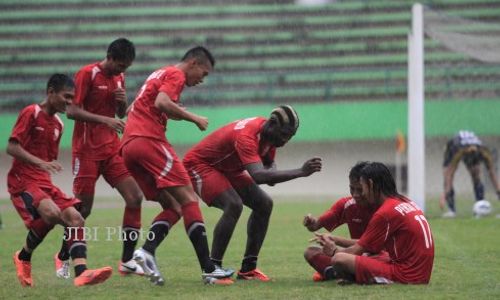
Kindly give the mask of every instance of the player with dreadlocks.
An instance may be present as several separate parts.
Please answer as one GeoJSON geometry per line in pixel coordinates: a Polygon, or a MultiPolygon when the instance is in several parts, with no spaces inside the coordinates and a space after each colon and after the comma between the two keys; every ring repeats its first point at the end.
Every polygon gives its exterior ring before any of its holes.
{"type": "Polygon", "coordinates": [[[268,277],[257,268],[257,259],[266,234],[273,205],[271,197],[257,185],[264,184],[272,185],[301,177],[306,177],[321,170],[322,163],[320,158],[315,157],[308,160],[299,168],[287,170],[277,170],[274,161],[276,148],[284,146],[295,134],[299,126],[299,119],[295,110],[290,105],[283,105],[274,109],[268,119],[261,117],[253,117],[235,121],[213,132],[188,151],[183,161],[197,193],[208,206],[219,208],[224,212],[214,229],[211,258],[214,263],[221,266],[224,255],[244,205],[252,210],[247,227],[247,241],[246,248],[240,271],[238,273],[237,279],[257,279],[263,281],[269,281],[268,277]]]}

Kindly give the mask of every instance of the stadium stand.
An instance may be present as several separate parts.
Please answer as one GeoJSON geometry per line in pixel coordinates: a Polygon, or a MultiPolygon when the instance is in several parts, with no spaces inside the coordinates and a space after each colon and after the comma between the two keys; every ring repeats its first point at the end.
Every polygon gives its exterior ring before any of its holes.
{"type": "MultiPolygon", "coordinates": [[[[368,100],[405,100],[407,91],[407,37],[411,16],[411,1],[336,1],[324,6],[299,6],[290,1],[223,1],[179,0],[171,1],[149,0],[145,1],[117,0],[103,2],[96,0],[27,0],[23,1],[1,0],[0,6],[0,107],[2,111],[15,110],[42,96],[46,78],[53,72],[73,73],[85,64],[102,59],[107,45],[115,38],[123,36],[133,40],[137,48],[137,59],[128,72],[128,95],[131,100],[141,84],[151,71],[168,63],[175,63],[189,47],[199,44],[207,45],[217,58],[216,70],[197,91],[187,91],[183,101],[187,104],[216,106],[231,104],[295,102],[310,102],[368,100]]],[[[462,55],[447,50],[436,42],[429,39],[426,43],[426,98],[431,99],[496,99],[500,94],[500,87],[491,83],[500,79],[499,66],[473,64],[462,55]]],[[[494,23],[500,23],[500,1],[433,0],[423,2],[434,8],[444,10],[449,14],[494,23]]],[[[475,32],[487,32],[491,29],[480,26],[466,29],[475,32]]]]}

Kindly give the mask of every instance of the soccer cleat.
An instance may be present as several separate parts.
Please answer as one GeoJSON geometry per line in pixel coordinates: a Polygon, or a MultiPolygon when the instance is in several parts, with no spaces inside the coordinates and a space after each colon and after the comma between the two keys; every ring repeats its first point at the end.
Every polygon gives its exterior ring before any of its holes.
{"type": "Polygon", "coordinates": [[[325,280],[324,276],[320,273],[319,272],[315,272],[312,277],[313,281],[316,282],[320,282],[325,280]]]}
{"type": "Polygon", "coordinates": [[[158,285],[164,285],[164,279],[157,266],[154,256],[147,251],[141,248],[135,250],[133,255],[133,259],[142,269],[144,274],[153,284],[158,285]]]}
{"type": "Polygon", "coordinates": [[[19,281],[23,287],[27,287],[34,286],[34,284],[31,275],[31,262],[25,261],[20,260],[18,257],[20,251],[16,251],[13,257],[14,263],[16,267],[17,277],[19,281]]]}
{"type": "Polygon", "coordinates": [[[234,271],[235,270],[222,268],[215,265],[215,268],[213,272],[207,273],[203,272],[202,275],[202,279],[210,278],[219,279],[227,278],[231,277],[234,273],[234,271]]]}
{"type": "Polygon", "coordinates": [[[58,258],[58,254],[56,253],[54,257],[54,261],[56,273],[56,277],[65,279],[69,279],[71,277],[70,270],[70,265],[69,260],[67,260],[63,261],[58,258]]]}
{"type": "Polygon", "coordinates": [[[243,272],[239,271],[237,275],[237,279],[248,280],[259,280],[265,282],[270,281],[270,278],[261,271],[257,268],[253,270],[248,272],[243,272]]]}
{"type": "Polygon", "coordinates": [[[118,270],[120,274],[124,276],[127,275],[134,274],[142,276],[144,275],[144,272],[141,266],[133,259],[130,260],[126,262],[121,262],[120,260],[118,270]]]}
{"type": "Polygon", "coordinates": [[[112,268],[110,267],[102,267],[104,268],[94,269],[88,269],[84,271],[84,272],[74,279],[74,285],[77,286],[92,285],[101,283],[105,281],[111,276],[112,272],[112,268]]]}
{"type": "Polygon", "coordinates": [[[456,217],[456,213],[452,211],[448,211],[444,213],[443,213],[441,217],[444,218],[454,218],[456,217]]]}
{"type": "Polygon", "coordinates": [[[230,278],[222,278],[220,279],[212,277],[207,277],[203,278],[204,283],[208,285],[231,285],[235,282],[230,278]]]}

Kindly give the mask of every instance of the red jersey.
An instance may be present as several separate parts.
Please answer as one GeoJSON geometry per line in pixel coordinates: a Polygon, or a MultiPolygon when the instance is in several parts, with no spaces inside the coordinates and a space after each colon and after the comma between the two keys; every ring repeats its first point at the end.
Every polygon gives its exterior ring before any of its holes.
{"type": "Polygon", "coordinates": [[[262,161],[266,165],[271,164],[274,160],[276,148],[267,144],[261,143],[260,133],[264,124],[267,120],[262,117],[254,117],[236,121],[216,130],[206,137],[199,143],[189,150],[184,159],[186,161],[202,162],[209,165],[222,172],[229,172],[242,171],[246,165],[262,161]]]}
{"type": "MultiPolygon", "coordinates": [[[[44,112],[38,104],[32,104],[22,110],[13,128],[9,141],[17,141],[21,147],[31,154],[45,161],[49,162],[57,159],[59,142],[61,138],[64,126],[62,121],[57,114],[51,116],[44,112]]],[[[22,191],[30,184],[35,184],[40,187],[53,187],[49,173],[33,165],[14,158],[12,166],[8,174],[8,190],[10,194],[15,194],[22,191]]]]}
{"type": "Polygon", "coordinates": [[[430,227],[423,213],[414,202],[404,202],[398,199],[392,198],[387,198],[382,205],[374,214],[365,232],[357,243],[367,251],[373,253],[377,253],[384,249],[388,251],[390,257],[392,262],[395,266],[394,275],[399,282],[416,283],[428,283],[430,279],[433,264],[434,254],[434,243],[430,227]]]}
{"type": "MultiPolygon", "coordinates": [[[[108,76],[104,73],[100,63],[94,63],[84,67],[77,72],[75,76],[75,98],[73,103],[83,109],[91,113],[113,118],[115,117],[117,104],[113,92],[118,88],[125,88],[125,81],[123,73],[116,76],[108,76]]],[[[116,131],[104,124],[91,122],[75,121],[72,143],[73,154],[80,158],[96,160],[106,159],[118,151],[120,141],[116,131]]]]}
{"type": "Polygon", "coordinates": [[[167,114],[156,108],[154,104],[157,97],[160,92],[164,93],[174,102],[178,103],[180,99],[180,95],[183,90],[186,80],[184,72],[175,66],[166,66],[154,72],[148,77],[138,93],[132,107],[129,112],[122,142],[124,144],[131,139],[138,136],[151,138],[166,141],[165,133],[168,119],[167,114]]]}
{"type": "Polygon", "coordinates": [[[366,205],[358,205],[354,199],[351,196],[340,199],[333,204],[332,207],[321,215],[318,220],[322,227],[330,231],[331,231],[343,224],[347,224],[352,239],[359,239],[365,231],[372,216],[375,210],[366,205]]]}

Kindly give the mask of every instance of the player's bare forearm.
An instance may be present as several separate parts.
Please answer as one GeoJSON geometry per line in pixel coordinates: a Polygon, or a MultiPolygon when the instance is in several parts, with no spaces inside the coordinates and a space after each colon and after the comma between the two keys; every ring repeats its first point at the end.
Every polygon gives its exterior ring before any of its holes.
{"type": "Polygon", "coordinates": [[[302,177],[306,177],[312,174],[321,170],[322,164],[320,158],[312,158],[305,162],[301,168],[295,169],[286,170],[266,169],[261,162],[250,164],[245,167],[254,180],[258,184],[274,184],[288,181],[297,178],[302,177]]]}
{"type": "Polygon", "coordinates": [[[9,141],[7,148],[7,154],[8,154],[17,159],[33,165],[40,166],[44,161],[28,152],[18,143],[14,141],[9,141]]]}
{"type": "Polygon", "coordinates": [[[82,108],[76,105],[70,105],[68,106],[67,107],[66,114],[68,118],[73,120],[86,122],[101,123],[105,123],[108,117],[96,114],[89,112],[82,108]]]}
{"type": "Polygon", "coordinates": [[[357,241],[357,239],[348,239],[343,237],[337,236],[333,236],[333,238],[336,244],[339,246],[346,248],[353,246],[357,241]]]}

